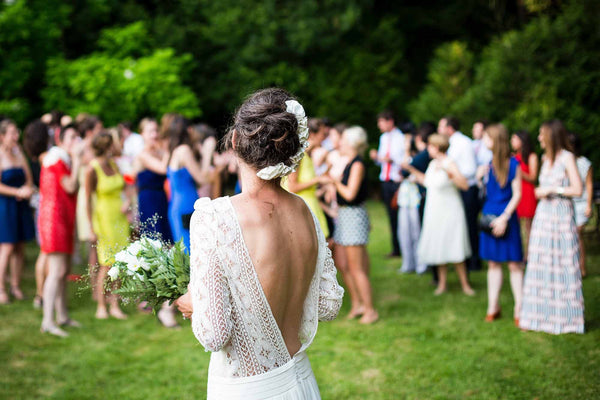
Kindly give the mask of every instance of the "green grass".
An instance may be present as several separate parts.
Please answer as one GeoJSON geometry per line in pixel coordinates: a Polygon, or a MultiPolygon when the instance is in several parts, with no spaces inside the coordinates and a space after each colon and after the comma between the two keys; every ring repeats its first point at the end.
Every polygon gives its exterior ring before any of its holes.
{"type": "MultiPolygon", "coordinates": [[[[540,333],[522,332],[514,327],[510,313],[513,305],[507,278],[500,298],[506,316],[491,325],[483,322],[486,309],[485,272],[473,273],[471,277],[478,294],[472,299],[461,294],[456,276],[452,271],[449,276],[450,293],[440,297],[433,297],[430,276],[398,275],[399,260],[384,260],[383,255],[389,251],[386,220],[381,205],[373,203],[369,206],[373,227],[370,248],[374,297],[382,319],[377,324],[367,327],[343,319],[349,308],[346,300],[338,321],[321,324],[315,342],[308,352],[324,399],[591,399],[600,397],[600,384],[598,373],[600,366],[600,256],[596,238],[588,238],[590,276],[583,282],[586,304],[586,334],[554,336],[540,333]]],[[[182,321],[184,328],[178,332],[162,328],[152,316],[138,314],[130,307],[126,308],[131,316],[127,321],[99,321],[94,319],[94,306],[88,292],[78,296],[76,285],[71,284],[71,316],[84,324],[81,330],[72,329],[68,340],[40,334],[41,311],[33,310],[30,300],[0,307],[0,399],[181,399],[204,398],[209,357],[195,339],[187,321],[182,321]]],[[[31,297],[34,285],[32,266],[37,254],[35,246],[29,246],[24,288],[31,297]]]]}

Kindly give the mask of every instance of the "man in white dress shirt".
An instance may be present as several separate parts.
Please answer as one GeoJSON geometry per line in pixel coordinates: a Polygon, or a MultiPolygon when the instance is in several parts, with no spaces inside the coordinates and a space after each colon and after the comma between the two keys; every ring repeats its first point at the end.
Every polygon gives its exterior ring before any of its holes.
{"type": "Polygon", "coordinates": [[[371,150],[370,155],[372,160],[381,166],[381,172],[379,176],[381,182],[382,198],[387,211],[391,229],[392,247],[392,251],[387,257],[396,257],[400,256],[400,248],[397,233],[397,228],[398,210],[392,208],[391,201],[399,186],[402,179],[401,170],[401,164],[405,155],[405,141],[404,134],[396,126],[394,115],[391,111],[384,111],[378,115],[377,119],[378,127],[382,133],[380,137],[378,150],[371,150]]]}
{"type": "Polygon", "coordinates": [[[478,188],[476,181],[477,162],[472,140],[459,131],[459,122],[456,118],[450,117],[443,117],[438,124],[438,133],[445,135],[449,138],[450,146],[447,153],[450,158],[456,163],[459,170],[469,183],[469,189],[465,191],[461,191],[467,222],[472,253],[472,257],[467,262],[467,266],[469,270],[481,270],[481,262],[479,256],[479,234],[477,224],[477,220],[480,209],[478,193],[478,188]]]}
{"type": "Polygon", "coordinates": [[[473,125],[472,130],[473,146],[475,153],[477,165],[479,167],[483,165],[488,165],[492,160],[493,156],[491,150],[487,148],[483,142],[483,135],[488,123],[486,120],[477,120],[473,125]]]}

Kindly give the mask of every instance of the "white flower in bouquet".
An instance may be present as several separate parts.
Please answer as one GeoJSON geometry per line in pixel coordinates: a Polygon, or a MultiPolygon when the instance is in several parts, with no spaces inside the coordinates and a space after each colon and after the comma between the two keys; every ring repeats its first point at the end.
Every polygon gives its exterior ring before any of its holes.
{"type": "Polygon", "coordinates": [[[117,279],[119,274],[119,269],[117,266],[113,266],[108,272],[108,275],[113,281],[117,279]]]}

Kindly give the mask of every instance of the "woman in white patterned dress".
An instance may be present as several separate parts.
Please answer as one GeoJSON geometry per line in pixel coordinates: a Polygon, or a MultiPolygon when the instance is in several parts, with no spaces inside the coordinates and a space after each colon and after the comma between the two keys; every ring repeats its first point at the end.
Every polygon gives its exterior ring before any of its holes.
{"type": "Polygon", "coordinates": [[[320,395],[311,367],[305,352],[315,336],[319,320],[331,320],[336,317],[342,302],[343,290],[337,283],[335,266],[318,222],[302,199],[280,187],[280,178],[290,173],[297,165],[303,154],[307,134],[304,110],[288,93],[280,89],[264,89],[249,97],[237,112],[226,142],[234,151],[238,160],[243,191],[240,195],[212,200],[205,198],[197,200],[191,222],[191,279],[188,293],[175,302],[185,317],[191,317],[194,334],[206,349],[212,352],[208,376],[208,399],[319,399],[320,395]]]}
{"type": "Polygon", "coordinates": [[[519,325],[524,330],[540,331],[555,334],[584,332],[584,303],[579,263],[580,251],[572,198],[582,196],[582,185],[574,156],[569,150],[566,130],[561,121],[554,120],[542,124],[538,138],[541,146],[544,150],[543,162],[539,178],[539,186],[535,190],[535,194],[539,201],[532,224],[527,265],[523,291],[523,301],[519,325]]]}

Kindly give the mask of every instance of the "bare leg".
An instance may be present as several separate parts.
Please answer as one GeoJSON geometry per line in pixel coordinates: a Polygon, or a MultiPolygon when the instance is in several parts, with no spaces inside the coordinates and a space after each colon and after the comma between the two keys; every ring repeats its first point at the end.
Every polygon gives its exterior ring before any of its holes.
{"type": "Polygon", "coordinates": [[[15,244],[15,245],[10,261],[11,279],[10,277],[11,292],[14,297],[18,300],[23,300],[24,296],[20,288],[20,284],[24,262],[24,242],[19,242],[15,244]]]}
{"type": "Polygon", "coordinates": [[[6,291],[5,283],[6,283],[8,267],[11,255],[14,249],[14,244],[10,243],[1,243],[0,246],[0,304],[9,304],[9,299],[8,294],[6,291]]]}
{"type": "Polygon", "coordinates": [[[90,279],[90,285],[92,289],[92,296],[93,300],[98,301],[99,293],[98,276],[98,260],[96,247],[90,242],[86,242],[86,247],[89,251],[88,256],[88,268],[90,279]]]}
{"type": "Polygon", "coordinates": [[[362,323],[373,323],[378,319],[378,315],[372,304],[372,289],[366,272],[368,267],[364,264],[366,259],[368,259],[368,254],[365,258],[366,246],[345,246],[348,265],[351,274],[356,285],[360,300],[364,308],[363,316],[360,321],[362,323]]]}
{"type": "MultiPolygon", "coordinates": [[[[43,304],[43,318],[41,328],[42,332],[47,332],[59,336],[68,336],[68,333],[59,328],[54,322],[54,311],[57,304],[62,305],[60,300],[56,301],[58,297],[63,297],[63,288],[61,283],[66,272],[66,264],[65,259],[68,255],[57,253],[48,254],[48,274],[44,286],[43,297],[45,300],[43,304]]],[[[62,302],[64,303],[64,298],[62,302]]]]}
{"type": "Polygon", "coordinates": [[[531,231],[532,223],[532,218],[523,218],[524,221],[525,233],[524,258],[525,262],[528,258],[528,252],[529,240],[531,231]]]}
{"type": "Polygon", "coordinates": [[[342,278],[347,287],[351,303],[351,309],[347,317],[349,320],[363,314],[363,308],[356,285],[347,263],[346,250],[344,246],[333,243],[333,257],[335,265],[342,276],[342,278]]]}
{"type": "Polygon", "coordinates": [[[583,238],[583,232],[584,226],[582,226],[577,228],[580,246],[580,266],[581,276],[584,277],[587,275],[586,268],[586,259],[585,244],[583,238]]]}
{"type": "Polygon", "coordinates": [[[493,315],[497,313],[500,309],[499,302],[499,298],[500,292],[502,285],[502,268],[501,264],[493,261],[489,261],[488,264],[487,280],[488,298],[488,302],[487,315],[493,315]]]}
{"type": "Polygon", "coordinates": [[[445,265],[441,265],[437,266],[438,278],[438,284],[437,288],[434,293],[435,295],[439,295],[445,293],[447,289],[447,265],[443,264],[445,265]]]}
{"type": "Polygon", "coordinates": [[[40,252],[36,261],[35,268],[36,290],[36,296],[40,299],[42,298],[44,281],[46,274],[46,267],[48,256],[46,253],[40,251],[40,252]]]}
{"type": "Polygon", "coordinates": [[[106,290],[104,282],[109,268],[108,266],[99,265],[98,269],[95,281],[96,281],[96,286],[95,290],[97,293],[96,301],[97,299],[97,310],[95,315],[97,319],[108,319],[108,313],[106,301],[106,290]]]}
{"type": "Polygon", "coordinates": [[[516,262],[510,262],[508,263],[510,274],[510,279],[511,289],[513,294],[514,300],[514,318],[518,319],[520,313],[522,301],[523,281],[523,267],[522,263],[516,262]]]}
{"type": "Polygon", "coordinates": [[[456,270],[461,284],[462,289],[465,294],[469,296],[473,296],[475,293],[473,289],[471,287],[468,281],[465,262],[463,262],[455,265],[456,270]]]}

